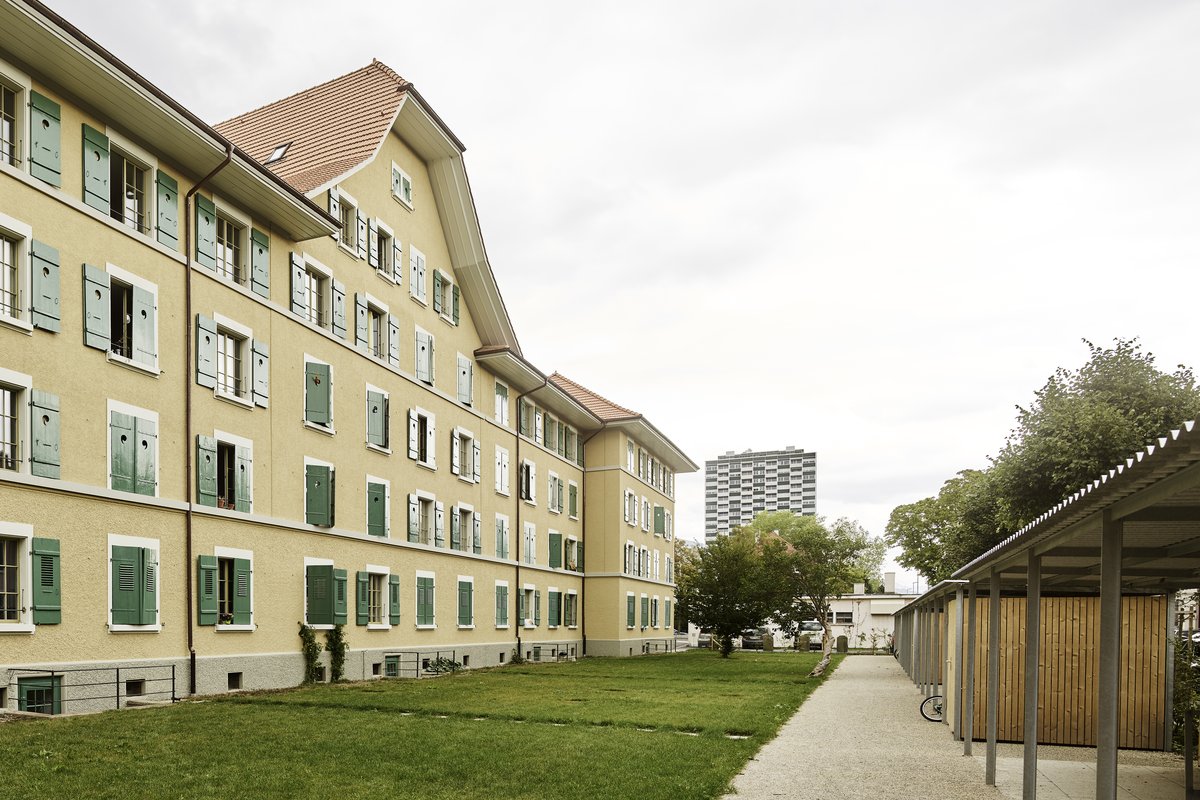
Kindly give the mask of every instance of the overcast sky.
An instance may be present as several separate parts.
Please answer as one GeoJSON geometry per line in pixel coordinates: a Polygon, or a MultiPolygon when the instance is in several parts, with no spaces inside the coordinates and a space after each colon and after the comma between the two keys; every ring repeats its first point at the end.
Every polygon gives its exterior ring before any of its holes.
{"type": "MultiPolygon", "coordinates": [[[[880,536],[892,508],[933,493],[959,469],[985,466],[1013,424],[1015,404],[1025,404],[1057,366],[1079,367],[1088,355],[1082,341],[1138,336],[1164,367],[1200,364],[1200,317],[1189,299],[1200,243],[1200,4],[1181,2],[639,2],[262,2],[120,2],[123,13],[91,0],[51,0],[52,7],[200,116],[215,122],[380,59],[413,82],[467,147],[466,161],[490,258],[526,356],[646,415],[698,463],[727,451],[795,446],[818,452],[818,512],[853,517],[880,536]]],[[[703,472],[677,480],[677,530],[689,539],[703,537],[703,472]]]]}

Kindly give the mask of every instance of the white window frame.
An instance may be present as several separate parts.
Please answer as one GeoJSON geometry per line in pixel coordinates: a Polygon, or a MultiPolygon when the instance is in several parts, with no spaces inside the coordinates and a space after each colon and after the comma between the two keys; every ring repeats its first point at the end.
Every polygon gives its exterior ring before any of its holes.
{"type": "Polygon", "coordinates": [[[411,176],[395,162],[391,161],[392,173],[399,173],[401,179],[400,184],[400,193],[393,191],[392,196],[405,207],[410,210],[414,210],[414,188],[411,176]],[[404,185],[407,181],[408,193],[408,197],[404,197],[404,185]]]}
{"type": "Polygon", "coordinates": [[[436,598],[437,592],[437,581],[435,572],[426,570],[416,570],[414,576],[414,623],[417,630],[435,630],[437,627],[437,602],[436,598]],[[419,617],[418,606],[419,608],[419,591],[416,578],[429,578],[433,580],[432,607],[431,615],[434,621],[432,624],[419,624],[415,622],[419,617]]]}
{"type": "Polygon", "coordinates": [[[456,325],[453,318],[453,289],[457,285],[452,276],[444,270],[436,267],[435,270],[441,277],[441,289],[442,295],[440,299],[441,310],[439,313],[440,318],[445,322],[453,326],[456,325]]]}
{"type": "Polygon", "coordinates": [[[574,562],[564,554],[563,564],[564,568],[573,571],[577,571],[579,548],[579,541],[577,537],[573,536],[566,536],[563,541],[568,545],[567,552],[574,552],[575,557],[574,562]],[[570,566],[574,563],[575,567],[570,566]]]}
{"type": "MultiPolygon", "coordinates": [[[[372,576],[382,576],[383,588],[381,592],[381,622],[375,623],[369,621],[369,600],[368,603],[368,623],[366,627],[368,631],[391,630],[392,626],[390,622],[390,593],[389,580],[391,573],[390,567],[367,563],[362,570],[372,576]]],[[[349,576],[346,582],[349,583],[349,576]]]]}
{"type": "MultiPolygon", "coordinates": [[[[332,624],[314,624],[309,622],[307,616],[307,610],[309,606],[307,598],[308,581],[307,578],[307,570],[309,566],[328,566],[332,567],[336,565],[333,559],[312,557],[305,556],[303,559],[304,570],[302,574],[303,576],[304,595],[303,599],[304,619],[306,625],[314,630],[333,630],[335,626],[332,624]]],[[[336,586],[332,586],[331,591],[336,591],[336,586]]],[[[346,590],[349,592],[349,585],[346,590]]],[[[349,583],[348,577],[346,582],[349,583]]]]}
{"type": "Polygon", "coordinates": [[[31,137],[29,107],[32,88],[32,83],[29,75],[18,69],[9,62],[0,57],[0,81],[8,85],[17,95],[14,99],[14,140],[15,155],[18,166],[13,166],[0,160],[0,164],[5,168],[28,174],[30,161],[29,141],[31,137]]]}
{"type": "Polygon", "coordinates": [[[389,361],[389,329],[390,309],[388,304],[369,293],[364,293],[364,297],[368,311],[367,353],[370,357],[385,363],[389,361]],[[370,319],[372,311],[381,318],[380,335],[380,351],[377,355],[371,345],[371,323],[370,319]]]}
{"type": "Polygon", "coordinates": [[[17,553],[18,575],[18,596],[19,619],[14,622],[0,621],[0,634],[33,634],[36,627],[33,623],[32,566],[32,557],[31,552],[34,530],[31,524],[4,521],[0,521],[0,537],[18,540],[17,553]]]}
{"type": "Polygon", "coordinates": [[[564,625],[569,629],[574,630],[578,628],[579,617],[578,600],[578,591],[574,589],[569,589],[564,592],[562,600],[564,604],[560,610],[562,614],[564,622],[566,621],[565,606],[565,602],[568,597],[575,598],[575,611],[573,623],[564,625]]]}
{"type": "Polygon", "coordinates": [[[535,523],[526,521],[524,524],[522,543],[523,547],[521,563],[533,565],[537,563],[536,559],[537,553],[537,544],[536,527],[535,523]]]}
{"type": "Polygon", "coordinates": [[[528,459],[522,459],[518,472],[519,483],[521,483],[520,476],[522,471],[520,467],[524,467],[525,471],[528,476],[529,498],[521,498],[524,503],[536,507],[536,463],[528,459]]]}
{"type": "MultiPolygon", "coordinates": [[[[497,620],[495,624],[495,629],[508,629],[511,624],[511,613],[507,615],[509,622],[501,623],[497,620]]],[[[500,588],[509,589],[509,582],[506,580],[501,580],[497,579],[495,582],[495,588],[500,588]]],[[[512,600],[511,593],[508,593],[507,602],[511,604],[512,600]]],[[[495,595],[493,592],[493,605],[495,605],[495,595]]]]}
{"type": "Polygon", "coordinates": [[[214,428],[213,438],[219,443],[230,444],[236,448],[243,447],[249,452],[250,460],[250,473],[247,479],[249,494],[247,500],[250,506],[250,513],[253,513],[254,479],[254,451],[253,440],[214,428]]]}
{"type": "Polygon", "coordinates": [[[631,474],[635,474],[635,465],[636,461],[635,450],[635,444],[633,440],[627,438],[627,471],[631,474]]]}
{"type": "Polygon", "coordinates": [[[365,494],[368,501],[364,510],[364,531],[369,530],[369,484],[375,483],[385,485],[384,532],[383,538],[391,539],[391,508],[392,500],[390,479],[367,474],[363,485],[365,494]]]}
{"type": "Polygon", "coordinates": [[[436,494],[418,489],[411,493],[417,497],[418,503],[418,543],[431,547],[436,547],[436,519],[437,505],[436,494]],[[429,521],[428,537],[425,531],[420,527],[420,504],[429,503],[430,512],[427,517],[429,521]]]}
{"type": "MultiPolygon", "coordinates": [[[[366,403],[370,392],[375,392],[381,394],[385,400],[387,411],[384,421],[386,439],[389,445],[385,446],[377,445],[371,442],[364,436],[365,443],[367,448],[376,452],[391,455],[392,451],[391,417],[392,407],[390,400],[390,393],[384,389],[369,383],[365,383],[364,403],[366,403]]],[[[369,428],[369,421],[370,411],[368,405],[364,405],[365,421],[364,432],[369,428]]],[[[407,418],[404,423],[407,427],[407,418]]]]}
{"type": "MultiPolygon", "coordinates": [[[[436,455],[436,414],[418,406],[414,406],[413,411],[418,418],[418,439],[420,430],[419,423],[419,418],[424,417],[426,421],[426,431],[432,430],[434,435],[427,435],[426,452],[426,459],[422,460],[418,457],[414,463],[429,469],[436,470],[437,466],[436,455]]],[[[418,456],[420,452],[420,444],[418,440],[418,456]]],[[[407,432],[405,446],[407,450],[407,432]]],[[[407,418],[404,423],[407,425],[407,418]]]]}
{"type": "Polygon", "coordinates": [[[522,604],[526,614],[521,620],[520,624],[525,629],[533,629],[537,627],[534,607],[537,603],[537,587],[535,584],[525,583],[522,588],[522,593],[526,596],[522,604]]]}
{"type": "MultiPolygon", "coordinates": [[[[323,365],[329,367],[329,379],[332,387],[334,380],[334,365],[308,353],[303,353],[304,373],[305,378],[300,391],[300,406],[303,415],[306,408],[307,378],[307,365],[311,363],[323,365]]],[[[329,435],[336,435],[335,403],[332,389],[330,393],[329,422],[327,426],[311,422],[304,416],[303,423],[305,428],[329,435]]]]}
{"type": "Polygon", "coordinates": [[[510,455],[508,449],[499,445],[496,445],[495,489],[496,493],[507,497],[511,495],[511,468],[510,455]]]}
{"type": "Polygon", "coordinates": [[[340,234],[338,238],[338,244],[340,248],[357,259],[358,255],[358,230],[357,221],[361,207],[357,200],[339,187],[335,190],[339,200],[339,224],[349,208],[353,210],[354,225],[350,227],[343,226],[340,230],[340,234]],[[348,242],[348,232],[353,238],[348,242]]]}
{"type": "MultiPolygon", "coordinates": [[[[474,521],[477,515],[473,505],[461,502],[452,506],[451,511],[459,518],[459,528],[460,548],[457,552],[473,553],[473,537],[474,521]],[[463,526],[464,518],[467,524],[463,526]]],[[[447,548],[453,550],[452,546],[448,543],[447,548]]]]}
{"type": "Polygon", "coordinates": [[[622,570],[624,574],[636,576],[638,571],[637,552],[636,544],[631,540],[626,540],[623,553],[623,557],[622,570]]]}
{"type": "MultiPolygon", "coordinates": [[[[107,565],[107,591],[105,596],[107,629],[111,632],[160,632],[162,627],[161,582],[162,584],[161,553],[160,541],[156,539],[109,533],[107,539],[107,543],[105,552],[107,565]],[[154,624],[144,625],[114,624],[112,620],[112,588],[113,584],[112,551],[113,546],[121,546],[151,549],[155,552],[156,565],[155,582],[157,620],[154,624]]],[[[145,576],[139,576],[140,581],[145,576]]]]}
{"type": "Polygon", "coordinates": [[[638,576],[645,578],[650,577],[650,553],[649,549],[643,546],[638,550],[639,558],[639,563],[638,576]]]}
{"type": "Polygon", "coordinates": [[[322,262],[306,252],[302,252],[301,256],[306,274],[311,273],[315,275],[318,281],[323,282],[324,291],[319,301],[321,307],[315,310],[317,319],[312,319],[312,309],[307,307],[301,318],[310,324],[322,329],[332,331],[333,325],[333,271],[322,262]],[[321,319],[325,320],[322,325],[321,319]]]}
{"type": "Polygon", "coordinates": [[[637,527],[637,508],[636,495],[631,489],[624,489],[623,512],[624,521],[629,525],[633,527],[637,527]]]}
{"type": "MultiPolygon", "coordinates": [[[[160,457],[162,433],[158,413],[109,398],[107,402],[107,410],[104,422],[106,434],[106,486],[111,491],[117,491],[112,489],[112,438],[108,432],[111,427],[113,411],[142,419],[152,421],[155,425],[156,433],[154,441],[155,489],[154,494],[149,496],[158,497],[160,486],[159,477],[161,464],[160,457]]],[[[121,492],[122,496],[130,493],[121,492]]]]}
{"type": "Polygon", "coordinates": [[[643,531],[649,532],[651,528],[650,519],[651,516],[650,503],[648,498],[642,495],[641,500],[641,526],[643,531]]]}
{"type": "Polygon", "coordinates": [[[409,295],[416,301],[423,305],[428,305],[427,288],[427,263],[426,258],[422,251],[410,243],[409,250],[409,295]]]}
{"type": "Polygon", "coordinates": [[[384,258],[379,259],[379,264],[375,268],[377,275],[390,283],[396,283],[395,277],[396,267],[394,256],[396,237],[392,228],[379,218],[375,217],[374,222],[377,233],[377,240],[381,245],[385,237],[390,243],[388,247],[384,248],[384,258]]]}
{"type": "MultiPolygon", "coordinates": [[[[481,464],[477,464],[475,460],[475,450],[474,446],[477,440],[473,432],[458,425],[454,431],[458,438],[458,473],[456,477],[461,481],[473,484],[476,482],[474,477],[477,471],[482,479],[481,464]]],[[[453,465],[454,454],[452,452],[451,457],[453,465]]],[[[482,456],[482,447],[479,452],[482,456]]]]}
{"type": "Polygon", "coordinates": [[[32,423],[32,416],[29,410],[33,385],[32,376],[0,367],[0,383],[12,390],[14,395],[17,435],[18,462],[16,470],[1,470],[0,474],[13,473],[28,475],[31,471],[32,423]]]}
{"type": "MultiPolygon", "coordinates": [[[[144,216],[146,231],[131,228],[122,221],[113,219],[113,221],[126,231],[137,235],[150,242],[155,230],[157,195],[155,182],[158,168],[158,161],[155,155],[139,146],[111,127],[106,125],[105,135],[109,138],[109,154],[110,164],[114,148],[129,160],[139,164],[145,171],[146,185],[144,189],[145,205],[144,216]]],[[[111,193],[109,201],[111,207],[111,193]]]]}
{"type": "MultiPolygon", "coordinates": [[[[214,311],[213,318],[218,334],[234,335],[238,340],[238,357],[242,366],[242,376],[243,394],[230,393],[223,389],[219,377],[213,390],[215,397],[233,402],[248,408],[253,408],[253,364],[252,351],[253,329],[214,311]]],[[[220,372],[219,364],[216,371],[220,372]]]]}
{"type": "Polygon", "coordinates": [[[32,280],[30,251],[33,239],[32,226],[0,212],[0,232],[8,234],[9,238],[18,240],[14,243],[14,257],[17,273],[17,297],[15,302],[19,316],[0,315],[0,323],[29,332],[33,330],[31,315],[28,308],[32,303],[32,280]]]}
{"type": "MultiPolygon", "coordinates": [[[[250,238],[253,225],[251,218],[239,209],[222,199],[214,193],[212,199],[216,216],[223,217],[241,227],[241,233],[238,245],[240,262],[236,265],[242,280],[235,281],[221,274],[219,269],[211,272],[221,280],[243,286],[250,285],[250,238]]],[[[155,196],[157,200],[157,190],[155,196]]]]}
{"type": "Polygon", "coordinates": [[[558,475],[553,471],[548,471],[548,510],[553,514],[562,514],[562,509],[558,504],[558,493],[557,488],[561,485],[561,481],[558,475]]]}
{"type": "Polygon", "coordinates": [[[507,428],[510,424],[510,415],[509,408],[511,403],[510,388],[506,383],[496,378],[494,393],[495,400],[494,417],[494,422],[507,428]],[[499,387],[503,387],[505,391],[502,403],[499,391],[499,387]]]}
{"type": "Polygon", "coordinates": [[[250,624],[235,624],[215,625],[216,632],[253,632],[257,627],[254,621],[254,566],[253,551],[219,546],[215,546],[213,556],[218,559],[244,559],[250,562],[251,577],[249,586],[250,600],[250,624]]]}
{"type": "Polygon", "coordinates": [[[659,612],[659,607],[660,599],[658,595],[654,595],[651,597],[650,608],[650,627],[656,629],[660,627],[659,612]]]}
{"type": "Polygon", "coordinates": [[[455,584],[456,602],[456,612],[455,622],[458,630],[472,630],[476,628],[475,619],[475,611],[474,604],[476,595],[475,590],[475,580],[473,576],[469,576],[459,575],[455,584]],[[459,608],[459,598],[458,594],[459,584],[463,582],[469,583],[472,588],[472,604],[470,610],[470,623],[466,625],[460,624],[458,621],[461,615],[461,608],[459,608]]]}
{"type": "Polygon", "coordinates": [[[155,358],[153,364],[144,364],[112,352],[111,345],[106,351],[107,361],[113,362],[157,376],[159,372],[159,336],[160,318],[159,291],[157,285],[110,262],[106,262],[105,270],[108,275],[132,287],[137,287],[152,294],[155,312],[155,322],[153,336],[155,358]]]}

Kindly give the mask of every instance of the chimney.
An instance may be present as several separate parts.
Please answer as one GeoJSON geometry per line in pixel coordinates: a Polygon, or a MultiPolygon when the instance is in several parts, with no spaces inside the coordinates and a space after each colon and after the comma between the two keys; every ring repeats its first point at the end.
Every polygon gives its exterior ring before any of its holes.
{"type": "Polygon", "coordinates": [[[853,584],[853,594],[865,594],[865,584],[861,582],[857,582],[853,584]]]}
{"type": "Polygon", "coordinates": [[[883,587],[884,593],[891,594],[895,594],[895,588],[896,572],[885,572],[883,575],[883,587]]]}

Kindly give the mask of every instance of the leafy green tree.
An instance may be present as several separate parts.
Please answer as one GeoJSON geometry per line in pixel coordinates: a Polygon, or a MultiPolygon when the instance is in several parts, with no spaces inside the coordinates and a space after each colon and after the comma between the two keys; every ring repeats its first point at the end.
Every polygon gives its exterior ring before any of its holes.
{"type": "MultiPolygon", "coordinates": [[[[751,531],[739,529],[685,555],[677,562],[677,600],[691,621],[719,638],[721,656],[728,658],[732,651],[734,638],[744,630],[761,626],[778,603],[779,582],[767,572],[766,565],[778,563],[778,559],[766,560],[759,541],[751,531]]],[[[779,549],[777,543],[768,549],[779,549]]]]}
{"type": "Polygon", "coordinates": [[[829,621],[830,602],[835,596],[851,591],[853,582],[864,577],[864,553],[871,545],[871,538],[858,522],[842,518],[827,526],[823,518],[782,512],[761,512],[743,531],[752,532],[758,540],[772,544],[763,548],[764,573],[780,581],[784,589],[771,616],[774,622],[793,636],[798,635],[800,623],[815,618],[822,626],[823,657],[810,674],[819,676],[828,665],[832,650],[832,639],[829,621]]]}
{"type": "Polygon", "coordinates": [[[898,563],[923,574],[932,584],[947,578],[955,569],[1000,541],[1004,534],[998,526],[995,488],[987,471],[965,470],[944,484],[939,494],[893,510],[885,531],[886,544],[902,548],[898,563]]]}

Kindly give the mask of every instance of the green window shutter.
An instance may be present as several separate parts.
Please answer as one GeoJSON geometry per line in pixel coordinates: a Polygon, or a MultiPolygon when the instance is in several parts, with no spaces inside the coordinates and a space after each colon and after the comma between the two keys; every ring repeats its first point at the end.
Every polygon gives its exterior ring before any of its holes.
{"type": "Polygon", "coordinates": [[[157,241],[173,250],[178,250],[178,226],[179,222],[178,203],[179,198],[177,181],[159,169],[156,174],[156,215],[157,241]]]}
{"type": "Polygon", "coordinates": [[[380,447],[387,447],[386,426],[386,398],[381,392],[367,391],[367,442],[380,447]]]}
{"type": "Polygon", "coordinates": [[[202,435],[197,435],[197,501],[201,506],[215,507],[217,503],[217,443],[214,437],[202,435]]]}
{"type": "Polygon", "coordinates": [[[654,505],[654,533],[661,535],[665,533],[665,507],[654,505]]]}
{"type": "Polygon", "coordinates": [[[519,433],[528,436],[529,434],[528,405],[523,401],[519,401],[519,433]]]}
{"type": "Polygon", "coordinates": [[[577,560],[576,571],[582,573],[584,570],[584,542],[580,540],[577,544],[577,560]]]}
{"type": "Polygon", "coordinates": [[[524,626],[526,617],[526,608],[525,591],[518,589],[517,594],[518,615],[517,626],[524,626]]]}
{"type": "Polygon", "coordinates": [[[238,445],[235,449],[235,511],[246,513],[251,512],[251,484],[252,464],[251,449],[238,445]]]}
{"type": "Polygon", "coordinates": [[[110,444],[111,458],[110,469],[112,490],[135,492],[135,449],[136,441],[134,418],[128,415],[112,411],[110,422],[110,444]]]}
{"type": "Polygon", "coordinates": [[[197,560],[197,624],[204,626],[216,625],[218,619],[218,573],[219,567],[218,560],[215,556],[207,555],[198,555],[197,560]]]}
{"type": "Polygon", "coordinates": [[[473,527],[472,534],[472,550],[474,554],[482,554],[481,518],[478,512],[472,514],[472,523],[473,527]]]}
{"type": "Polygon", "coordinates": [[[34,624],[61,624],[61,578],[60,543],[58,539],[33,538],[32,545],[33,577],[32,607],[34,624]]]}
{"type": "Polygon", "coordinates": [[[461,549],[461,533],[460,514],[457,506],[452,506],[451,511],[451,548],[457,550],[461,549]]]}
{"type": "Polygon", "coordinates": [[[541,626],[541,601],[542,595],[540,589],[534,592],[534,614],[533,618],[535,626],[541,626]]]}
{"type": "Polygon", "coordinates": [[[366,350],[368,346],[368,307],[366,299],[362,294],[355,292],[355,338],[356,346],[362,350],[366,350]]]}
{"type": "Polygon", "coordinates": [[[136,436],[134,457],[135,471],[135,491],[140,494],[150,496],[156,496],[156,461],[157,445],[156,422],[135,418],[134,423],[136,436]]]}
{"type": "Polygon", "coordinates": [[[407,452],[408,458],[416,460],[419,456],[419,428],[417,416],[415,409],[409,409],[408,414],[408,431],[407,452]]]}
{"type": "Polygon", "coordinates": [[[31,393],[31,419],[32,443],[30,457],[31,475],[59,479],[61,468],[60,442],[61,438],[60,401],[58,396],[38,389],[33,389],[31,393]]]}
{"type": "Polygon", "coordinates": [[[306,272],[304,262],[300,255],[295,252],[290,252],[291,292],[291,312],[298,315],[304,315],[306,306],[306,289],[305,284],[306,272]]]}
{"type": "Polygon", "coordinates": [[[345,284],[333,278],[331,282],[331,305],[332,311],[331,330],[338,339],[346,339],[347,327],[345,300],[345,284]]]}
{"type": "Polygon", "coordinates": [[[626,626],[630,628],[634,627],[635,621],[635,598],[631,595],[627,595],[626,626]]]}
{"type": "Polygon", "coordinates": [[[461,471],[460,455],[459,451],[460,447],[460,438],[458,432],[452,429],[451,434],[450,454],[451,458],[451,473],[454,475],[459,475],[461,471]]]}
{"type": "Polygon", "coordinates": [[[112,587],[111,612],[113,624],[139,624],[139,615],[141,559],[141,548],[113,545],[111,557],[111,583],[112,587]]]}
{"type": "Polygon", "coordinates": [[[305,362],[306,385],[305,398],[305,419],[312,423],[322,425],[329,425],[331,421],[331,373],[329,365],[312,362],[305,362]]]}
{"type": "Polygon", "coordinates": [[[346,569],[333,569],[333,624],[343,624],[347,623],[348,591],[348,575],[346,569]]]}
{"type": "Polygon", "coordinates": [[[36,92],[30,91],[30,171],[32,176],[57,187],[61,187],[61,160],[60,156],[61,138],[61,109],[58,103],[36,92]]]}
{"type": "Polygon", "coordinates": [[[400,326],[398,318],[394,315],[389,315],[388,322],[388,359],[391,366],[395,367],[399,367],[400,363],[400,326]]]}
{"type": "Polygon", "coordinates": [[[369,588],[370,574],[364,571],[360,571],[356,573],[356,624],[360,626],[366,626],[369,622],[369,588]]]}
{"type": "Polygon", "coordinates": [[[251,621],[252,575],[251,563],[248,559],[236,558],[234,563],[233,612],[233,625],[249,625],[251,621]]]}
{"type": "Polygon", "coordinates": [[[443,281],[440,271],[434,269],[433,276],[433,308],[436,313],[440,313],[443,311],[442,292],[443,281]]]}
{"type": "Polygon", "coordinates": [[[458,581],[458,625],[465,626],[472,624],[472,604],[473,600],[472,593],[473,584],[466,581],[458,581]]]}
{"type": "Polygon", "coordinates": [[[308,524],[326,527],[332,527],[331,501],[332,489],[332,471],[328,466],[318,465],[307,465],[305,469],[306,487],[306,515],[305,520],[308,524]]]}
{"type": "Polygon", "coordinates": [[[644,628],[648,627],[649,623],[649,597],[641,597],[641,627],[644,628]]]}
{"type": "Polygon", "coordinates": [[[379,231],[375,219],[367,219],[368,228],[367,257],[369,266],[377,269],[381,266],[378,259],[379,231]]]}
{"type": "Polygon", "coordinates": [[[139,363],[153,366],[157,360],[156,333],[156,311],[154,294],[136,285],[132,287],[133,301],[133,332],[134,360],[139,363]]]}
{"type": "Polygon", "coordinates": [[[577,442],[577,464],[581,466],[584,464],[584,442],[581,437],[577,442]]]}
{"type": "Polygon", "coordinates": [[[563,481],[558,478],[556,488],[557,499],[556,502],[556,508],[560,513],[563,508],[563,481]]]}
{"type": "Polygon", "coordinates": [[[664,627],[670,629],[674,630],[673,607],[672,600],[668,599],[665,602],[664,627]]]}
{"type": "Polygon", "coordinates": [[[250,243],[251,247],[250,258],[250,286],[253,292],[265,298],[270,298],[270,288],[269,238],[267,234],[256,229],[251,229],[250,243]]]}
{"type": "Polygon", "coordinates": [[[307,595],[306,602],[306,616],[308,624],[312,625],[325,624],[333,624],[334,618],[334,569],[332,565],[309,565],[306,570],[307,595]]]}
{"type": "Polygon", "coordinates": [[[560,620],[561,592],[548,592],[547,624],[551,627],[555,627],[559,626],[560,620]]]}
{"type": "Polygon", "coordinates": [[[460,318],[460,313],[459,309],[460,303],[460,291],[458,285],[452,285],[452,318],[455,325],[459,324],[460,318]]]}
{"type": "Polygon", "coordinates": [[[400,622],[400,579],[398,575],[389,575],[389,624],[397,626],[400,622]]]}
{"type": "Polygon", "coordinates": [[[106,271],[85,263],[83,267],[84,289],[84,311],[85,315],[84,342],[86,346],[106,351],[110,348],[110,278],[106,271]]]}
{"type": "Polygon", "coordinates": [[[548,534],[549,558],[549,566],[552,568],[561,568],[562,564],[562,533],[552,532],[548,534]]]}
{"type": "Polygon", "coordinates": [[[572,483],[569,487],[568,497],[569,507],[569,516],[574,517],[578,516],[577,505],[578,486],[572,483]]]}
{"type": "Polygon", "coordinates": [[[358,258],[363,259],[367,258],[368,229],[367,219],[359,208],[356,212],[357,219],[356,232],[356,245],[358,258]]]}
{"type": "Polygon", "coordinates": [[[55,332],[61,332],[60,291],[60,260],[58,250],[35,239],[32,243],[32,284],[33,296],[31,321],[34,327],[44,330],[55,332]]]}
{"type": "Polygon", "coordinates": [[[251,342],[252,372],[252,398],[255,405],[261,407],[268,407],[269,403],[270,364],[269,359],[269,348],[267,342],[255,339],[251,342]]]}
{"type": "Polygon", "coordinates": [[[141,565],[139,624],[147,625],[157,623],[157,578],[158,566],[155,551],[147,548],[140,548],[141,565]]]}
{"type": "MultiPolygon", "coordinates": [[[[340,210],[340,198],[336,189],[330,188],[328,196],[328,207],[330,216],[340,224],[341,219],[340,210]]],[[[340,241],[340,228],[334,231],[331,235],[335,241],[340,241]]]]}
{"type": "Polygon", "coordinates": [[[434,530],[434,544],[438,547],[445,547],[445,541],[444,504],[438,501],[435,505],[434,530]]]}
{"type": "Polygon", "coordinates": [[[474,440],[472,450],[473,461],[471,475],[474,482],[478,484],[481,478],[480,472],[481,466],[481,447],[479,441],[474,440]]]}
{"type": "Polygon", "coordinates": [[[496,586],[496,625],[508,625],[508,600],[507,596],[508,590],[506,586],[496,586]]]}
{"type": "Polygon", "coordinates": [[[215,321],[211,319],[198,314],[196,320],[196,383],[202,387],[215,388],[217,376],[216,364],[217,350],[217,329],[215,321]]]}
{"type": "Polygon", "coordinates": [[[434,625],[434,586],[433,579],[428,577],[418,577],[416,581],[417,585],[417,625],[434,625]]]}
{"type": "Polygon", "coordinates": [[[83,134],[83,198],[85,203],[106,215],[110,213],[109,181],[110,177],[109,162],[109,139],[105,134],[84,124],[82,128],[83,134]]]}
{"type": "Polygon", "coordinates": [[[195,195],[195,260],[199,265],[214,271],[216,270],[216,216],[214,202],[202,195],[195,195]]]}
{"type": "Polygon", "coordinates": [[[419,516],[420,510],[418,497],[414,494],[408,494],[408,542],[417,542],[419,539],[419,516]]]}
{"type": "Polygon", "coordinates": [[[372,482],[367,485],[367,531],[369,535],[382,537],[386,535],[386,484],[372,482]]]}

